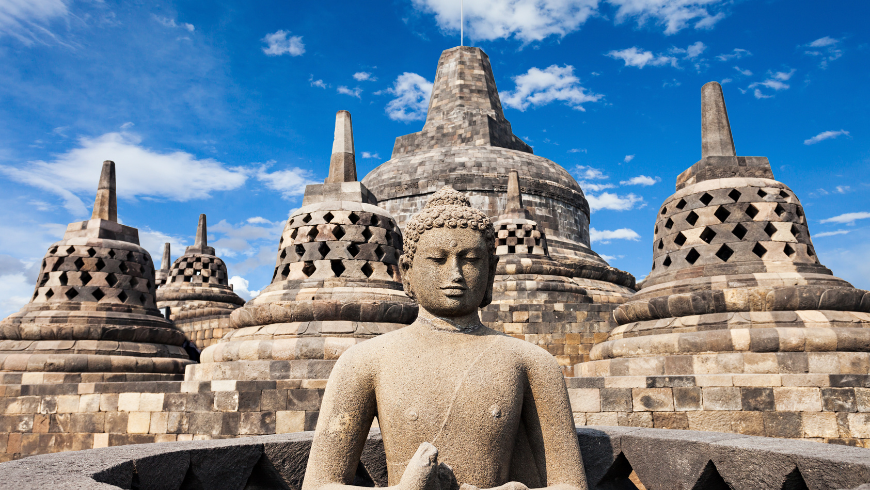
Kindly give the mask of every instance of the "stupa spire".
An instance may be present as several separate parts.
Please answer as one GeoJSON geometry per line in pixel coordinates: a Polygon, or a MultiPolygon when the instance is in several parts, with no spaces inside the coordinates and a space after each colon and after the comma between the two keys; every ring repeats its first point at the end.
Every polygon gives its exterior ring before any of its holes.
{"type": "Polygon", "coordinates": [[[325,181],[328,184],[334,183],[353,182],[357,181],[357,177],[355,163],[355,154],[352,127],[351,115],[349,111],[341,110],[336,113],[336,118],[334,139],[330,161],[329,175],[325,181]]]}
{"type": "Polygon", "coordinates": [[[170,243],[164,243],[161,265],[161,270],[168,271],[170,268],[170,261],[171,257],[170,252],[170,243]]]}
{"type": "Polygon", "coordinates": [[[519,185],[519,175],[517,170],[511,170],[509,174],[507,190],[507,201],[505,211],[515,211],[523,209],[523,203],[519,185]]]}
{"type": "Polygon", "coordinates": [[[713,156],[736,156],[736,153],[721,85],[717,82],[709,82],[702,87],[702,158],[713,156]]]}
{"type": "Polygon", "coordinates": [[[116,189],[115,162],[107,160],[103,162],[96,198],[91,219],[99,219],[117,222],[117,206],[116,189]]]}
{"type": "Polygon", "coordinates": [[[197,229],[194,246],[202,248],[203,247],[207,247],[207,231],[206,214],[200,214],[197,229]]]}

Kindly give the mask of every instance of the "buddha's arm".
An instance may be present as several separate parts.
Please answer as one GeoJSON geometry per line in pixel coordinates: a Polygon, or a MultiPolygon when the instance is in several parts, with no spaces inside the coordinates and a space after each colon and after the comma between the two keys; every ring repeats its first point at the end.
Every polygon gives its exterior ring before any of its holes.
{"type": "Polygon", "coordinates": [[[361,454],[376,411],[376,406],[373,377],[368,363],[350,349],[336,363],[326,386],[305,475],[302,490],[363,489],[347,484],[353,481],[361,454]]]}
{"type": "Polygon", "coordinates": [[[555,360],[549,355],[542,355],[530,360],[527,370],[529,383],[524,397],[523,418],[532,452],[540,475],[546,475],[546,487],[554,489],[587,490],[587,483],[578,443],[569,400],[562,372],[555,360]]]}

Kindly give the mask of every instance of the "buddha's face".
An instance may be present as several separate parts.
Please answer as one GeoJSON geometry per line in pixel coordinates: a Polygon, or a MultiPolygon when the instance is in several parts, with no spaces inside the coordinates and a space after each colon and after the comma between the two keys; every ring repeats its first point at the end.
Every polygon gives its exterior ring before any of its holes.
{"type": "Polygon", "coordinates": [[[413,261],[405,272],[415,297],[421,307],[435,315],[443,317],[457,317],[476,312],[491,285],[490,256],[483,234],[477,230],[445,227],[429,229],[420,236],[413,261]]]}

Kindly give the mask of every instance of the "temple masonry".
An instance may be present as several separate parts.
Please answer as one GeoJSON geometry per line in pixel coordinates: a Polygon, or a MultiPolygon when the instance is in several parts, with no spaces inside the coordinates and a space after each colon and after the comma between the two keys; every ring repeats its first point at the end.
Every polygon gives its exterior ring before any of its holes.
{"type": "Polygon", "coordinates": [[[165,244],[161,270],[158,275],[157,305],[184,333],[200,350],[216,342],[230,329],[229,318],[232,311],[244,305],[245,301],[234,293],[230,284],[226,265],[216,254],[215,249],[207,245],[207,222],[205,214],[200,214],[194,244],[186,248],[185,253],[175,261],[170,269],[170,243],[165,244]]]}
{"type": "Polygon", "coordinates": [[[326,380],[337,358],[352,345],[413,323],[419,307],[404,293],[399,268],[403,225],[445,184],[467,195],[495,223],[498,261],[492,303],[481,311],[481,320],[489,327],[540,346],[556,357],[565,375],[576,424],[707,430],[870,446],[870,294],[832,275],[816,257],[803,208],[790,188],[775,180],[767,157],[737,157],[720,85],[711,82],[702,88],[702,159],[677,177],[676,192],[662,204],[655,223],[651,272],[639,286],[629,274],[611,267],[589,247],[589,207],[579,183],[559,164],[538,156],[514,134],[503,113],[488,57],[480,48],[456,47],[441,53],[427,119],[421,131],[397,138],[392,157],[358,182],[350,112],[338,111],[326,182],[306,187],[301,207],[288,217],[277,247],[272,283],[247,304],[232,291],[225,264],[208,244],[205,214],[201,216],[194,245],[172,264],[167,243],[159,270],[138,242],[138,230],[117,223],[114,162],[104,162],[92,220],[70,224],[62,240],[51,246],[43,262],[31,302],[0,323],[0,462],[37,454],[126,444],[224,438],[312,430],[316,424],[326,380]],[[202,349],[201,363],[192,363],[181,346],[188,339],[202,349]]]}

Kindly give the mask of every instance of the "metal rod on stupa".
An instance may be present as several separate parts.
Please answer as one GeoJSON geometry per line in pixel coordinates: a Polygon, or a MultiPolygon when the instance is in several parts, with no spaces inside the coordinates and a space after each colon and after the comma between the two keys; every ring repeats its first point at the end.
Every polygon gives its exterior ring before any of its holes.
{"type": "Polygon", "coordinates": [[[163,245],[163,252],[161,266],[161,270],[168,271],[170,268],[170,243],[168,242],[163,245]]]}
{"type": "Polygon", "coordinates": [[[116,189],[115,162],[107,160],[103,162],[96,198],[91,219],[99,219],[117,222],[117,206],[116,189]]]}
{"type": "Polygon", "coordinates": [[[208,246],[207,243],[207,233],[206,214],[200,214],[195,239],[194,247],[204,248],[208,246]]]}
{"type": "Polygon", "coordinates": [[[709,82],[702,87],[702,158],[713,156],[736,156],[736,153],[721,85],[717,82],[709,82]]]}
{"type": "Polygon", "coordinates": [[[514,211],[523,209],[523,203],[519,183],[518,171],[514,170],[510,170],[507,189],[507,198],[505,211],[514,211]]]}
{"type": "Polygon", "coordinates": [[[330,162],[329,174],[325,182],[328,184],[334,183],[353,182],[357,181],[354,146],[352,128],[351,115],[349,111],[341,110],[336,113],[336,119],[334,140],[330,162]]]}

